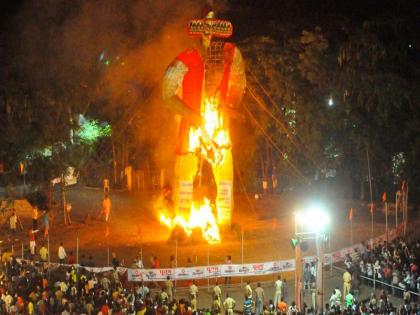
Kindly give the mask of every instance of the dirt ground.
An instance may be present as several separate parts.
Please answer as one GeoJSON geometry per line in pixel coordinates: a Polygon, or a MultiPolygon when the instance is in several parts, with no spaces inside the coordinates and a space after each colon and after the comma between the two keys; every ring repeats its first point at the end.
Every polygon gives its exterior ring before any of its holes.
{"type": "MultiPolygon", "coordinates": [[[[74,223],[70,226],[64,226],[62,213],[58,213],[51,225],[50,238],[51,261],[57,261],[56,252],[60,241],[63,241],[66,250],[76,252],[77,237],[79,242],[79,257],[93,255],[96,265],[107,265],[112,252],[115,252],[120,260],[124,259],[125,265],[130,266],[134,258],[141,253],[146,267],[150,266],[150,257],[156,254],[162,267],[168,267],[171,254],[176,255],[175,242],[168,240],[170,231],[159,223],[153,210],[153,206],[156,196],[151,193],[131,194],[124,192],[111,192],[112,206],[110,221],[107,225],[103,219],[84,221],[88,214],[94,219],[100,210],[103,193],[100,189],[77,188],[67,190],[67,201],[73,204],[72,218],[74,223]]],[[[211,245],[201,241],[178,242],[178,266],[185,266],[189,256],[194,265],[202,265],[223,263],[227,255],[231,255],[233,263],[240,263],[242,259],[241,229],[244,228],[243,263],[249,263],[293,258],[294,253],[289,241],[294,234],[293,212],[299,200],[299,196],[268,196],[256,201],[251,195],[235,195],[235,208],[233,216],[233,227],[222,232],[222,243],[211,245]]],[[[350,225],[348,219],[348,208],[354,207],[353,233],[355,242],[369,238],[371,232],[370,215],[366,207],[361,207],[359,202],[335,199],[328,202],[331,215],[331,237],[327,247],[333,250],[350,245],[350,225]]],[[[16,237],[11,239],[17,256],[20,256],[22,243],[29,243],[26,233],[21,232],[16,237]]],[[[384,214],[377,212],[375,216],[374,235],[385,233],[384,214]]],[[[9,244],[7,227],[4,227],[0,235],[4,241],[4,245],[9,244]]],[[[30,217],[26,214],[22,219],[26,231],[31,225],[30,217]]],[[[390,228],[395,225],[395,217],[389,217],[390,228]]],[[[313,249],[313,244],[309,243],[308,255],[313,249]]],[[[44,240],[39,236],[38,244],[44,240]]]]}

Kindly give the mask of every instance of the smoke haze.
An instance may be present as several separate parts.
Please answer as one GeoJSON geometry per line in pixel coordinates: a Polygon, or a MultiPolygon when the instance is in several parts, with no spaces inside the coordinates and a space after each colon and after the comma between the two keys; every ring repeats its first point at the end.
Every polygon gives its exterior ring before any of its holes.
{"type": "MultiPolygon", "coordinates": [[[[15,34],[14,51],[18,52],[12,59],[12,71],[21,75],[19,79],[29,82],[36,92],[45,94],[50,102],[61,103],[69,109],[60,116],[68,117],[67,112],[80,113],[110,121],[117,128],[123,129],[124,125],[133,127],[139,146],[149,145],[154,159],[172,155],[174,142],[173,114],[168,111],[162,103],[160,95],[160,83],[167,66],[180,51],[198,42],[187,35],[186,26],[189,19],[201,17],[205,1],[145,0],[111,0],[103,1],[95,0],[87,1],[43,0],[43,1],[24,1],[13,21],[15,34]]],[[[66,123],[66,119],[57,119],[57,124],[66,123]]]]}

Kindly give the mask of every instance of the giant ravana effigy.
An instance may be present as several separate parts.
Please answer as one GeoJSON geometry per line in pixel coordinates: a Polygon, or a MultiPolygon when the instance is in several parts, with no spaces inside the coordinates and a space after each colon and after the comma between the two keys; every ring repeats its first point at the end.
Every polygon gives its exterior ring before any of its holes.
{"type": "Polygon", "coordinates": [[[180,117],[178,131],[173,189],[175,215],[173,217],[161,216],[161,221],[172,228],[176,225],[182,226],[188,233],[198,225],[203,231],[204,237],[210,242],[220,241],[218,225],[230,225],[232,221],[233,199],[233,182],[234,178],[231,141],[229,124],[231,118],[240,118],[241,116],[236,109],[243,97],[246,81],[243,58],[238,48],[226,39],[232,35],[233,27],[229,21],[216,19],[213,11],[209,10],[203,19],[189,21],[188,27],[189,35],[201,37],[201,44],[181,52],[167,68],[163,81],[163,99],[170,109],[180,117]]]}

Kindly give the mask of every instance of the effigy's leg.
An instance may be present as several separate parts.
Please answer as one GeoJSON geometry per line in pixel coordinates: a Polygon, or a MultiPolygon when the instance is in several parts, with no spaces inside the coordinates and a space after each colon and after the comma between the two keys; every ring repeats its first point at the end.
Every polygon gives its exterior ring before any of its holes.
{"type": "Polygon", "coordinates": [[[193,199],[193,183],[197,170],[197,166],[198,158],[193,154],[187,154],[183,155],[177,155],[175,163],[175,173],[174,194],[175,210],[176,214],[186,215],[190,213],[191,206],[193,199]]]}
{"type": "Polygon", "coordinates": [[[213,171],[217,187],[217,198],[216,200],[218,221],[220,225],[230,225],[232,221],[233,205],[234,205],[233,196],[233,164],[231,148],[230,150],[226,150],[226,154],[223,163],[213,167],[213,171]]]}

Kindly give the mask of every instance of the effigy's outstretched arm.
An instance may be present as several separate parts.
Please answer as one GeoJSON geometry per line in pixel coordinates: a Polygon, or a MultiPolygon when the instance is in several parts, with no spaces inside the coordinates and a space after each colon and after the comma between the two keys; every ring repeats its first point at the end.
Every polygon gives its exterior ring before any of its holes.
{"type": "Polygon", "coordinates": [[[202,122],[202,118],[200,114],[194,111],[191,107],[187,106],[184,102],[178,95],[181,88],[184,77],[188,70],[184,63],[179,61],[175,61],[168,67],[166,71],[163,79],[162,94],[163,99],[166,105],[175,113],[183,117],[188,120],[191,124],[196,125],[200,125],[202,122]]]}
{"type": "Polygon", "coordinates": [[[188,120],[192,125],[201,125],[203,122],[201,115],[197,113],[192,109],[185,104],[177,95],[174,95],[168,99],[164,99],[164,100],[166,104],[172,111],[188,120]]]}

